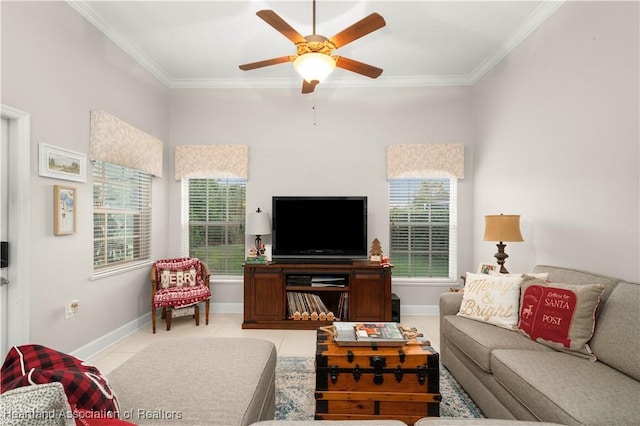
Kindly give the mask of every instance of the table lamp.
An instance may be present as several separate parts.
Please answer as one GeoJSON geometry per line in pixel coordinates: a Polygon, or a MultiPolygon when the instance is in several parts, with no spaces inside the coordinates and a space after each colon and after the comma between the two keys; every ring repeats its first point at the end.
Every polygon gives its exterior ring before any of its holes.
{"type": "Polygon", "coordinates": [[[268,213],[262,212],[259,207],[254,213],[250,214],[248,219],[247,230],[248,235],[256,235],[255,246],[259,255],[262,245],[261,240],[261,236],[271,234],[271,226],[270,219],[268,213]]]}
{"type": "Polygon", "coordinates": [[[520,231],[520,215],[506,215],[502,214],[498,215],[485,215],[485,228],[484,241],[497,241],[498,252],[494,255],[500,268],[500,273],[506,274],[508,272],[504,265],[505,261],[508,256],[504,251],[506,244],[503,242],[520,242],[524,241],[520,231]]]}

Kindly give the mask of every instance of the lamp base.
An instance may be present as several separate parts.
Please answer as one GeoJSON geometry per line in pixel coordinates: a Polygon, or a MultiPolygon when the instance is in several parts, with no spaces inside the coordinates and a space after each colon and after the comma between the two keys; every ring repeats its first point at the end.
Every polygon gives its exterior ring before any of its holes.
{"type": "Polygon", "coordinates": [[[502,274],[506,274],[509,273],[507,269],[503,266],[506,260],[509,256],[504,252],[506,245],[501,241],[497,244],[496,245],[499,251],[493,256],[497,259],[497,263],[500,267],[500,271],[498,271],[502,274]]]}

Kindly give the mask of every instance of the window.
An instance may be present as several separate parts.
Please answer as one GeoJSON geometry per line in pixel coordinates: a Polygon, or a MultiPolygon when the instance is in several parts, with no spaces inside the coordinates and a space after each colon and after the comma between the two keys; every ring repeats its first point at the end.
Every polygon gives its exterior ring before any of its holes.
{"type": "Polygon", "coordinates": [[[151,209],[151,175],[138,170],[102,161],[95,161],[93,165],[93,206],[94,238],[94,272],[104,272],[119,269],[137,263],[150,261],[151,209]]]}
{"type": "Polygon", "coordinates": [[[394,276],[398,277],[455,278],[456,270],[456,206],[457,180],[453,178],[416,178],[412,179],[390,179],[390,197],[389,201],[390,215],[390,258],[394,266],[394,276]]]}
{"type": "Polygon", "coordinates": [[[191,179],[183,178],[182,183],[183,217],[183,252],[190,257],[196,257],[208,264],[211,274],[224,275],[243,275],[242,265],[245,259],[245,232],[246,178],[210,179],[191,179]]]}

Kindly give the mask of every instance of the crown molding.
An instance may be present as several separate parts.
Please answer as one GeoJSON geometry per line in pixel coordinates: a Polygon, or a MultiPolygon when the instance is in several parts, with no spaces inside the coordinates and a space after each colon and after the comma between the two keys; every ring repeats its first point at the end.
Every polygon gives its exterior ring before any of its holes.
{"type": "Polygon", "coordinates": [[[521,26],[514,31],[506,40],[502,47],[492,55],[484,60],[469,76],[469,84],[473,85],[478,82],[481,78],[499,63],[524,40],[528,37],[566,1],[564,0],[545,0],[524,22],[521,26]]]}
{"type": "MultiPolygon", "coordinates": [[[[382,87],[417,87],[440,86],[459,86],[472,85],[476,83],[533,32],[567,0],[545,0],[542,4],[536,9],[522,25],[511,34],[498,51],[488,57],[467,76],[432,75],[414,76],[381,77],[375,80],[347,77],[333,80],[329,78],[321,84],[325,87],[382,87]]],[[[216,89],[294,88],[300,87],[300,81],[287,78],[190,79],[176,79],[172,78],[138,46],[109,25],[85,0],[66,0],[67,4],[75,10],[92,24],[114,43],[130,56],[168,88],[175,89],[197,89],[201,88],[216,89]]]]}
{"type": "Polygon", "coordinates": [[[92,24],[115,44],[142,66],[167,87],[171,87],[172,80],[169,75],[138,46],[115,29],[110,25],[84,0],[66,0],[67,4],[75,10],[92,24]]]}
{"type": "MultiPolygon", "coordinates": [[[[380,77],[374,80],[354,77],[342,77],[338,79],[331,79],[331,75],[319,86],[337,88],[350,87],[354,88],[369,87],[416,87],[439,86],[461,86],[473,84],[468,76],[448,76],[424,76],[380,77]]],[[[174,89],[254,89],[263,88],[267,89],[290,88],[300,88],[302,79],[280,78],[252,78],[242,79],[187,79],[183,80],[173,79],[167,87],[174,89]]]]}

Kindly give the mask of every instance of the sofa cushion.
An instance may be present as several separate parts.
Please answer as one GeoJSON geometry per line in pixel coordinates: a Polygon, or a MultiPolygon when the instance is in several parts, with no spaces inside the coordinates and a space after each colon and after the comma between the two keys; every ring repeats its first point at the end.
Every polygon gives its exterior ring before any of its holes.
{"type": "Polygon", "coordinates": [[[640,424],[640,383],[601,362],[593,362],[560,352],[548,351],[495,350],[492,355],[492,368],[494,377],[528,409],[539,416],[540,420],[565,424],[640,424]]]}
{"type": "Polygon", "coordinates": [[[601,299],[602,299],[601,307],[616,286],[620,279],[599,274],[592,273],[574,269],[544,265],[538,265],[534,267],[532,272],[537,273],[545,272],[549,274],[549,281],[553,282],[557,282],[575,285],[590,284],[602,284],[605,289],[601,299]]]}
{"type": "Polygon", "coordinates": [[[491,352],[496,349],[518,349],[548,351],[552,351],[552,349],[532,341],[516,331],[512,330],[507,330],[493,325],[471,320],[459,316],[449,315],[444,317],[441,325],[449,342],[454,345],[463,352],[475,363],[486,372],[491,373],[491,352]]]}
{"type": "Polygon", "coordinates": [[[482,274],[467,273],[464,286],[463,298],[458,315],[475,320],[484,322],[508,329],[513,329],[517,326],[520,297],[520,286],[522,281],[521,277],[510,277],[482,274]]]}
{"type": "Polygon", "coordinates": [[[595,357],[587,343],[591,338],[595,329],[596,311],[605,287],[600,284],[585,285],[575,285],[545,282],[532,277],[528,277],[523,280],[520,319],[518,327],[520,331],[531,339],[560,351],[563,351],[590,358],[595,361],[595,357]]]}
{"type": "Polygon", "coordinates": [[[594,335],[590,343],[591,348],[600,361],[640,381],[640,283],[623,283],[618,284],[603,307],[597,321],[594,335]]]}

